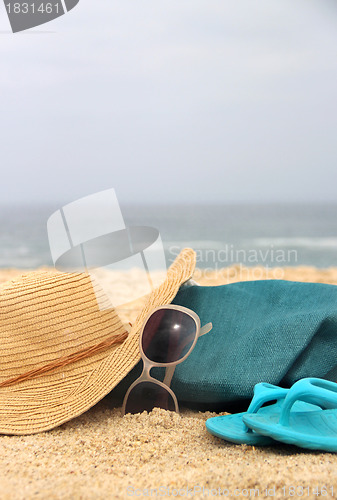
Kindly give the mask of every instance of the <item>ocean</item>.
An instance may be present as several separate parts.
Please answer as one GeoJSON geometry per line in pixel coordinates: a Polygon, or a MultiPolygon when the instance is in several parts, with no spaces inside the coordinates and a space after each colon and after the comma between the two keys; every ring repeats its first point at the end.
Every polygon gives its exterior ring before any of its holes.
{"type": "MultiPolygon", "coordinates": [[[[193,248],[197,253],[197,267],[213,269],[238,264],[249,266],[263,266],[276,267],[305,265],[323,268],[337,265],[337,204],[324,204],[302,205],[284,204],[190,205],[154,206],[124,205],[120,203],[126,225],[149,225],[159,230],[163,243],[168,263],[172,262],[180,249],[187,246],[193,248]]],[[[37,205],[8,205],[0,207],[0,268],[16,267],[26,269],[53,265],[50,252],[46,225],[48,217],[63,204],[37,205]]]]}

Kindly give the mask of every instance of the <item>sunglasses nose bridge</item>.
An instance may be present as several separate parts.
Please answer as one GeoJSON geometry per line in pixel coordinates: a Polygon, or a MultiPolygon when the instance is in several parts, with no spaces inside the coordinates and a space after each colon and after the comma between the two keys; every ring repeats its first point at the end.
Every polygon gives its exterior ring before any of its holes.
{"type": "Polygon", "coordinates": [[[148,359],[144,357],[143,360],[143,369],[140,378],[144,379],[148,379],[150,376],[150,371],[153,366],[153,365],[148,359]]]}

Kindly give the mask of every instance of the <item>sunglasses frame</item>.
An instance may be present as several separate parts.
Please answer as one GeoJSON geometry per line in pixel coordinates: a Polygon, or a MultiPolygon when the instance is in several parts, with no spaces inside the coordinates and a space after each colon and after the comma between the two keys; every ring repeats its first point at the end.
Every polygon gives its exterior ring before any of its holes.
{"type": "Polygon", "coordinates": [[[170,385],[174,372],[176,366],[184,361],[190,354],[194,348],[199,337],[209,332],[212,328],[212,323],[208,323],[201,328],[201,324],[199,316],[192,310],[183,306],[169,304],[157,307],[150,312],[145,319],[139,337],[139,347],[141,356],[143,363],[143,369],[141,374],[131,385],[128,389],[123,400],[122,411],[122,415],[125,415],[126,404],[129,396],[134,387],[143,382],[151,382],[165,389],[171,395],[174,402],[176,412],[179,413],[179,408],[177,399],[174,393],[170,387],[170,385]],[[150,317],[156,312],[165,309],[171,309],[180,311],[190,316],[194,320],[196,328],[194,340],[186,354],[180,359],[174,362],[162,363],[155,362],[149,359],[145,354],[142,347],[142,339],[144,330],[150,317]],[[162,382],[154,378],[150,374],[150,370],[154,367],[165,367],[166,369],[164,380],[162,382]]]}

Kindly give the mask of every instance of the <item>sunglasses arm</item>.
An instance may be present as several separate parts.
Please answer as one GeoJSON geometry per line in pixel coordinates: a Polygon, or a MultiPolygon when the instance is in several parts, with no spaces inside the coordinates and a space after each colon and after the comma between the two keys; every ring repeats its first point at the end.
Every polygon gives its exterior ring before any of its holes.
{"type": "Polygon", "coordinates": [[[165,375],[163,382],[163,383],[169,387],[170,387],[171,381],[175,370],[175,366],[170,366],[166,368],[165,375]]]}
{"type": "Polygon", "coordinates": [[[209,333],[213,326],[211,322],[205,325],[200,329],[198,337],[202,336],[208,333],[209,333]]]}

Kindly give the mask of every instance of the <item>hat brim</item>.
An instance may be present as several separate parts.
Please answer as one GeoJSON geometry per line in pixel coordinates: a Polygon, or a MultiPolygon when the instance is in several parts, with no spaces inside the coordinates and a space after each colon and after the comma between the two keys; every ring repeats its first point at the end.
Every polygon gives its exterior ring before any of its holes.
{"type": "Polygon", "coordinates": [[[24,381],[12,386],[0,388],[0,433],[18,435],[31,434],[52,429],[80,415],[89,409],[110,392],[131,370],[140,361],[139,346],[139,333],[144,320],[149,313],[158,306],[170,303],[177,293],[181,284],[191,278],[194,270],[196,257],[194,251],[190,249],[184,249],[178,256],[167,272],[166,278],[160,286],[151,292],[145,305],[135,321],[127,338],[121,346],[109,348],[90,357],[75,362],[45,375],[24,381]]]}

